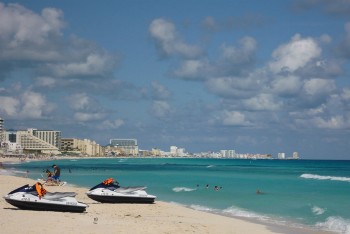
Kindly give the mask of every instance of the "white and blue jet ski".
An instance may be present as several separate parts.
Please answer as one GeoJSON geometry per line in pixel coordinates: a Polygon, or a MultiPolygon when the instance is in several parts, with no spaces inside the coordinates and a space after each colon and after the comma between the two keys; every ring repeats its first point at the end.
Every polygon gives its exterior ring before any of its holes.
{"type": "Polygon", "coordinates": [[[148,193],[144,190],[148,187],[143,186],[133,187],[121,187],[118,182],[114,182],[113,178],[110,178],[93,187],[86,193],[88,197],[96,201],[103,203],[154,203],[156,196],[147,194],[148,193]]]}
{"type": "Polygon", "coordinates": [[[43,187],[41,183],[37,182],[34,186],[25,185],[16,189],[12,191],[3,198],[10,204],[21,209],[30,210],[54,211],[69,212],[84,212],[88,206],[86,204],[78,202],[75,197],[77,193],[73,192],[57,192],[51,193],[46,191],[43,187]]]}

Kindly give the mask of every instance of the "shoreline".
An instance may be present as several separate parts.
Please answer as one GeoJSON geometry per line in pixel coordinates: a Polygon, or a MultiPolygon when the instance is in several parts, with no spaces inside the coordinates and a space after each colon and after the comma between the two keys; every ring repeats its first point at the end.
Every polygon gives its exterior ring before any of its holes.
{"type": "MultiPolygon", "coordinates": [[[[303,227],[295,227],[271,223],[271,224],[247,218],[227,216],[220,214],[197,210],[180,204],[156,200],[155,204],[104,204],[93,201],[84,194],[88,189],[74,185],[67,185],[62,187],[50,186],[44,187],[51,192],[62,192],[73,191],[77,193],[77,200],[89,205],[85,213],[81,214],[53,212],[45,211],[33,211],[21,210],[9,204],[1,198],[0,207],[2,211],[0,215],[0,225],[5,228],[5,233],[12,233],[16,231],[36,232],[37,226],[41,226],[43,222],[50,223],[51,227],[47,230],[51,232],[56,230],[60,232],[62,228],[52,220],[54,218],[60,224],[64,223],[65,227],[63,231],[67,231],[70,233],[95,233],[99,232],[114,233],[109,231],[117,224],[118,233],[130,233],[130,228],[137,233],[181,233],[185,232],[200,233],[257,233],[262,234],[275,233],[283,233],[288,234],[297,233],[301,234],[334,233],[303,227]],[[31,221],[26,225],[25,229],[16,223],[19,218],[31,221]],[[100,220],[97,225],[92,222],[96,216],[100,220]],[[78,223],[85,223],[89,228],[85,229],[78,223]],[[38,219],[30,217],[39,215],[38,219]],[[100,222],[104,226],[101,230],[100,222]]],[[[0,189],[1,196],[5,195],[14,189],[25,184],[33,185],[36,181],[32,179],[11,175],[0,175],[0,182],[2,185],[0,189]]],[[[7,164],[16,163],[22,163],[12,160],[5,161],[2,157],[0,161],[7,164]]]]}

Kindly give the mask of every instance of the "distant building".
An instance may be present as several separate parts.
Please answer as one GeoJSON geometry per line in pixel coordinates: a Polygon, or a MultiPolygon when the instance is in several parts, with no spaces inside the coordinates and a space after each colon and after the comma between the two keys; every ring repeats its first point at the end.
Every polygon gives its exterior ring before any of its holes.
{"type": "Polygon", "coordinates": [[[61,151],[65,153],[79,154],[83,155],[92,156],[104,156],[104,151],[103,147],[98,144],[94,141],[88,140],[89,139],[80,140],[82,139],[68,138],[62,138],[61,141],[61,151]]]}
{"type": "Polygon", "coordinates": [[[139,154],[139,151],[137,141],[136,139],[110,139],[110,146],[113,147],[119,151],[121,155],[130,155],[135,156],[139,154]]]}
{"type": "Polygon", "coordinates": [[[278,159],[285,159],[285,153],[278,153],[278,159]]]}
{"type": "Polygon", "coordinates": [[[295,159],[299,159],[299,153],[297,152],[293,152],[292,158],[295,159]]]}
{"type": "Polygon", "coordinates": [[[60,131],[48,130],[43,130],[31,129],[27,129],[33,132],[31,134],[39,138],[52,145],[53,145],[59,149],[61,148],[61,133],[60,131]]]}
{"type": "Polygon", "coordinates": [[[5,141],[5,138],[4,140],[5,136],[4,121],[0,116],[0,143],[4,141],[5,141]]]}
{"type": "MultiPolygon", "coordinates": [[[[59,149],[59,148],[54,145],[34,135],[34,129],[29,129],[27,130],[17,131],[16,136],[16,143],[20,145],[23,149],[24,154],[25,153],[37,153],[48,154],[52,154],[57,155],[55,154],[60,154],[59,149]]],[[[42,136],[47,134],[38,134],[42,136]]],[[[52,135],[49,132],[48,135],[52,135]]]]}
{"type": "Polygon", "coordinates": [[[179,149],[175,146],[170,146],[170,155],[173,156],[177,156],[177,149],[179,149]]]}
{"type": "Polygon", "coordinates": [[[220,150],[220,152],[223,158],[236,158],[237,156],[235,150],[220,150]]]}
{"type": "Polygon", "coordinates": [[[23,154],[23,150],[22,146],[16,143],[8,141],[3,141],[1,144],[1,146],[4,150],[5,155],[19,155],[23,154]]]}

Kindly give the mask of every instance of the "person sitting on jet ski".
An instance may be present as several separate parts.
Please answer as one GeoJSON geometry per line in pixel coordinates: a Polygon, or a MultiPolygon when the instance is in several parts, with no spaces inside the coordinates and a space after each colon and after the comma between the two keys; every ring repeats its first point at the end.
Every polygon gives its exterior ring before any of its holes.
{"type": "Polygon", "coordinates": [[[51,179],[52,175],[52,174],[50,170],[46,169],[47,170],[43,172],[45,172],[47,176],[47,180],[51,180],[52,178],[51,179]]]}

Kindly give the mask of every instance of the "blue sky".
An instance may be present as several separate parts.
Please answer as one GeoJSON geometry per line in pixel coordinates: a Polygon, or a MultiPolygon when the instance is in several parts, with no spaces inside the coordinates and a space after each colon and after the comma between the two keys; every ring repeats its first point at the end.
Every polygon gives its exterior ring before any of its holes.
{"type": "Polygon", "coordinates": [[[197,0],[181,1],[140,0],[124,1],[68,1],[4,1],[0,3],[0,115],[5,121],[6,129],[23,129],[30,128],[60,130],[63,137],[89,138],[102,145],[108,144],[110,138],[136,138],[141,149],[159,148],[167,151],[172,144],[184,148],[189,152],[217,151],[223,149],[234,149],[239,153],[271,153],[275,158],[278,152],[284,152],[288,155],[297,150],[303,158],[333,159],[350,159],[350,69],[350,2],[346,0],[260,1],[197,0]]]}

